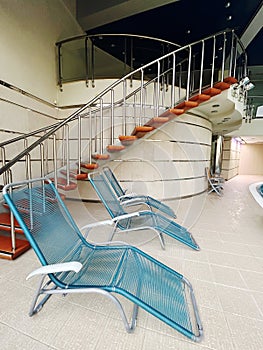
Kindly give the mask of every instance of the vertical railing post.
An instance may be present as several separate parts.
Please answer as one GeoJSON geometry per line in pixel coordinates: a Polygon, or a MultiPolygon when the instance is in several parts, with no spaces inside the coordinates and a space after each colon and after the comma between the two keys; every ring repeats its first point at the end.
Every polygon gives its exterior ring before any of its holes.
{"type": "Polygon", "coordinates": [[[39,144],[40,150],[40,176],[41,178],[44,177],[45,173],[44,175],[44,144],[42,143],[39,144]]]}
{"type": "Polygon", "coordinates": [[[190,88],[191,72],[191,65],[192,53],[192,49],[191,45],[189,45],[189,49],[188,66],[187,81],[186,96],[186,100],[189,100],[190,92],[190,88]]]}
{"type": "MultiPolygon", "coordinates": [[[[100,148],[99,153],[101,154],[103,153],[104,145],[104,126],[103,109],[103,100],[104,99],[100,98],[100,129],[101,127],[100,134],[100,148]]],[[[96,131],[97,133],[97,130],[96,131]]]]}
{"type": "Polygon", "coordinates": [[[171,90],[171,107],[174,107],[175,103],[175,93],[176,77],[176,56],[174,52],[173,54],[173,60],[172,77],[172,81],[171,85],[172,83],[171,90]]]}
{"type": "Polygon", "coordinates": [[[94,43],[92,39],[91,42],[91,75],[92,87],[95,87],[95,54],[94,43]]]}
{"type": "Polygon", "coordinates": [[[57,149],[56,138],[56,134],[53,134],[53,162],[54,178],[54,184],[57,189],[58,182],[57,175],[57,169],[58,171],[57,164],[57,149]]]}
{"type": "Polygon", "coordinates": [[[78,170],[78,174],[82,173],[81,172],[81,155],[82,151],[81,146],[82,136],[82,121],[80,113],[78,116],[78,138],[77,142],[78,142],[77,154],[78,170]]]}
{"type": "Polygon", "coordinates": [[[128,80],[124,79],[123,84],[123,116],[122,127],[122,131],[123,135],[127,135],[127,123],[126,116],[127,118],[126,111],[127,113],[126,103],[127,87],[127,81],[128,80]]]}
{"type": "MultiPolygon", "coordinates": [[[[134,69],[134,62],[133,47],[133,38],[131,38],[130,53],[130,71],[131,73],[134,69]]],[[[130,86],[132,89],[133,83],[133,75],[131,75],[130,78],[130,86]]]]}
{"type": "Polygon", "coordinates": [[[61,44],[58,44],[58,84],[60,88],[60,91],[64,90],[62,88],[62,79],[63,81],[62,72],[62,59],[61,48],[61,44]]]}
{"type": "Polygon", "coordinates": [[[205,44],[204,40],[202,40],[201,57],[200,75],[199,88],[199,93],[200,95],[202,91],[203,79],[204,63],[204,58],[205,44]]]}
{"type": "Polygon", "coordinates": [[[85,73],[86,87],[90,86],[89,85],[89,67],[88,52],[89,54],[88,47],[88,38],[86,35],[85,40],[85,73]]]}
{"type": "MultiPolygon", "coordinates": [[[[88,153],[89,159],[89,163],[91,163],[92,159],[92,116],[91,109],[90,107],[88,112],[89,120],[89,148],[88,153]]],[[[97,152],[97,136],[96,132],[97,128],[96,125],[96,121],[97,119],[95,114],[94,118],[94,122],[95,136],[94,142],[95,142],[94,152],[97,152]]]]}
{"type": "Polygon", "coordinates": [[[143,105],[143,93],[144,77],[144,71],[145,70],[141,69],[141,77],[140,94],[140,110],[139,123],[140,127],[142,125],[142,121],[143,105]]]}
{"type": "Polygon", "coordinates": [[[223,41],[222,56],[222,60],[221,71],[222,69],[221,76],[221,81],[225,80],[224,79],[225,63],[225,59],[226,43],[226,34],[224,31],[223,36],[223,41]]]}
{"type": "Polygon", "coordinates": [[[66,175],[67,185],[69,185],[70,181],[70,155],[69,138],[69,125],[67,124],[65,124],[65,128],[66,148],[66,175]]]}
{"type": "Polygon", "coordinates": [[[234,44],[234,31],[232,30],[231,42],[230,55],[229,70],[229,76],[233,76],[233,77],[235,76],[233,70],[233,60],[234,44]]]}
{"type": "Polygon", "coordinates": [[[213,47],[212,62],[211,78],[211,81],[210,86],[212,87],[214,83],[214,79],[215,63],[215,52],[216,42],[216,38],[217,37],[213,36],[213,47]]]}
{"type": "Polygon", "coordinates": [[[114,119],[114,91],[115,90],[111,89],[111,123],[110,138],[110,142],[112,146],[114,143],[114,130],[115,126],[114,119]]]}

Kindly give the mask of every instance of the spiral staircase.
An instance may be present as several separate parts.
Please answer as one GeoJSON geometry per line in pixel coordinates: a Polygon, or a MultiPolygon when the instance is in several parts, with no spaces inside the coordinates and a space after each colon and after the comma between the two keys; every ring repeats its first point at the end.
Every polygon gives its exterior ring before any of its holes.
{"type": "MultiPolygon", "coordinates": [[[[211,121],[214,134],[225,134],[237,128],[242,124],[242,112],[246,103],[246,92],[240,82],[246,75],[246,54],[234,31],[224,31],[166,54],[132,71],[116,81],[63,121],[7,141],[1,143],[1,173],[3,184],[20,180],[46,176],[52,179],[55,185],[61,192],[62,197],[68,196],[70,192],[76,190],[79,182],[87,181],[87,173],[121,158],[134,147],[138,148],[144,139],[151,139],[176,118],[182,118],[190,112],[196,115],[204,115],[211,121]],[[221,104],[224,108],[220,114],[214,115],[212,106],[221,104]],[[17,154],[12,153],[12,149],[24,149],[17,154]]],[[[0,257],[12,260],[29,249],[29,243],[23,238],[21,229],[9,211],[8,207],[3,202],[0,214],[0,257]]]]}

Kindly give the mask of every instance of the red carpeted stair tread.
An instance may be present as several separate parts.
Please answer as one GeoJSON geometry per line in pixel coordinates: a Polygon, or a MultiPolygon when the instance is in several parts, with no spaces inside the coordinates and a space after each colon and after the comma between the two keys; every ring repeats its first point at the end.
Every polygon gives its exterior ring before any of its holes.
{"type": "Polygon", "coordinates": [[[137,140],[137,136],[133,135],[121,135],[120,134],[119,139],[123,146],[127,146],[132,144],[133,142],[137,140]]]}
{"type": "MultiPolygon", "coordinates": [[[[77,169],[76,171],[70,171],[69,173],[69,177],[72,178],[79,180],[84,180],[86,179],[88,175],[85,173],[77,173],[77,169]]],[[[63,174],[65,176],[67,176],[67,171],[63,169],[63,170],[60,171],[62,175],[63,174]]]]}
{"type": "Polygon", "coordinates": [[[97,163],[81,163],[80,166],[86,169],[91,170],[97,169],[99,167],[97,163]]]}
{"type": "Polygon", "coordinates": [[[223,91],[228,89],[231,85],[231,84],[224,82],[219,82],[215,84],[214,83],[214,88],[219,89],[223,91]]]}
{"type": "Polygon", "coordinates": [[[145,134],[154,130],[154,127],[145,125],[146,126],[136,126],[133,131],[132,133],[133,137],[134,135],[138,137],[136,138],[142,138],[145,134]]]}
{"type": "Polygon", "coordinates": [[[16,238],[15,241],[16,248],[13,252],[11,238],[6,236],[1,236],[0,243],[0,257],[5,259],[12,260],[13,260],[25,252],[30,249],[30,245],[28,241],[24,239],[20,239],[16,238]]]}
{"type": "Polygon", "coordinates": [[[92,154],[92,158],[96,160],[107,160],[111,157],[110,156],[109,154],[99,154],[95,153],[97,154],[92,154]]]}
{"type": "Polygon", "coordinates": [[[171,108],[170,110],[169,108],[169,112],[171,112],[173,114],[178,116],[183,114],[185,112],[184,109],[175,108],[171,108]]]}
{"type": "Polygon", "coordinates": [[[194,101],[198,103],[201,103],[207,101],[211,98],[211,96],[206,94],[198,94],[194,96],[193,96],[188,100],[193,101],[194,101]]]}
{"type": "Polygon", "coordinates": [[[111,153],[118,152],[119,152],[125,149],[125,146],[123,145],[108,145],[107,147],[107,151],[111,153]]]}
{"type": "MultiPolygon", "coordinates": [[[[6,212],[2,212],[1,214],[0,212],[0,230],[9,231],[10,231],[11,227],[11,218],[10,213],[6,212]]],[[[23,231],[16,219],[14,217],[15,232],[18,233],[22,234],[23,232],[23,231]]]]}
{"type": "Polygon", "coordinates": [[[238,83],[238,80],[235,78],[230,76],[225,78],[224,79],[225,84],[226,83],[233,84],[238,83]]]}
{"type": "Polygon", "coordinates": [[[191,108],[197,107],[198,106],[198,102],[194,101],[191,101],[187,100],[189,101],[184,101],[174,107],[177,109],[183,109],[185,111],[191,108]]]}
{"type": "Polygon", "coordinates": [[[217,95],[221,93],[221,90],[213,87],[209,87],[211,88],[208,88],[202,91],[203,94],[210,95],[212,97],[217,95]]]}
{"type": "Polygon", "coordinates": [[[170,120],[169,117],[155,117],[153,118],[146,123],[145,126],[151,126],[155,128],[157,128],[161,126],[163,124],[169,121],[170,120]]]}

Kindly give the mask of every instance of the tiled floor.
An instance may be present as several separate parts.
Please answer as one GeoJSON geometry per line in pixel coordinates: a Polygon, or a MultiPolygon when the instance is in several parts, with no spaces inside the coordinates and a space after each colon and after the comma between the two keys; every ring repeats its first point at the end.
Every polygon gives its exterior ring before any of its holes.
{"type": "MultiPolygon", "coordinates": [[[[204,329],[204,337],[201,343],[194,343],[140,309],[136,332],[127,334],[118,314],[110,302],[96,295],[53,296],[40,313],[30,318],[28,312],[37,282],[34,278],[26,282],[26,275],[40,265],[31,250],[14,261],[0,260],[0,350],[18,349],[43,350],[49,349],[126,350],[132,349],[141,350],[173,349],[190,350],[261,350],[263,342],[263,211],[249,192],[248,185],[253,182],[263,181],[263,176],[237,176],[226,183],[223,198],[212,193],[203,200],[180,203],[173,203],[178,213],[178,221],[187,226],[191,223],[190,230],[202,249],[198,252],[190,249],[176,241],[166,238],[167,246],[166,251],[162,251],[157,238],[147,231],[143,236],[123,235],[115,238],[130,241],[187,277],[193,285],[204,329]],[[203,210],[200,215],[201,206],[203,210]]],[[[87,222],[108,218],[107,214],[100,204],[89,204],[85,206],[70,201],[69,207],[80,226],[87,222]]],[[[105,230],[91,233],[90,239],[103,241],[106,237],[105,230]]]]}

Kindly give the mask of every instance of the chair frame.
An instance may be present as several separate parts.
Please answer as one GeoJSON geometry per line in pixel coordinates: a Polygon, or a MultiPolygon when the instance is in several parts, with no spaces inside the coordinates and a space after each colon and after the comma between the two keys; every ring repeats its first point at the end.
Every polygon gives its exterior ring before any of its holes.
{"type": "MultiPolygon", "coordinates": [[[[201,323],[193,289],[189,281],[182,275],[135,247],[127,245],[115,245],[111,246],[112,242],[108,242],[107,245],[92,245],[84,238],[53,184],[49,179],[41,178],[12,183],[5,186],[3,190],[3,195],[5,200],[11,211],[19,223],[42,265],[27,276],[27,280],[35,276],[40,276],[40,280],[28,314],[32,316],[39,312],[50,297],[54,294],[61,294],[63,295],[79,293],[94,293],[102,295],[111,300],[116,307],[124,324],[126,331],[130,333],[134,331],[138,314],[139,306],[187,337],[195,341],[201,341],[203,333],[203,328],[201,323]],[[50,214],[46,211],[47,203],[51,201],[51,197],[48,197],[48,190],[52,189],[55,195],[54,205],[58,205],[60,211],[62,209],[62,217],[67,219],[63,223],[70,226],[70,230],[74,230],[74,237],[78,237],[79,242],[77,245],[92,247],[96,250],[128,250],[135,255],[144,259],[154,266],[170,276],[179,281],[181,288],[188,291],[193,314],[188,311],[189,318],[193,319],[195,330],[186,328],[165,315],[149,303],[145,303],[143,299],[137,297],[127,291],[121,286],[117,286],[103,285],[107,282],[102,283],[101,287],[86,285],[79,287],[80,274],[84,264],[79,261],[70,259],[69,253],[61,257],[61,261],[49,264],[32,234],[34,218],[33,218],[34,212],[40,215],[44,224],[50,214]],[[20,187],[28,186],[28,201],[27,208],[17,207],[13,199],[20,187]],[[116,293],[124,296],[133,303],[133,310],[130,323],[123,307],[118,299],[111,293],[116,293]],[[40,182],[43,187],[37,208],[33,207],[32,190],[32,186],[34,182],[40,182]],[[64,283],[68,280],[64,278],[70,270],[71,273],[69,281],[71,281],[73,276],[77,275],[74,283],[64,283]],[[25,223],[21,213],[30,218],[30,222],[25,223]],[[42,295],[42,300],[38,301],[42,295]]],[[[53,237],[53,230],[51,233],[45,226],[37,230],[37,235],[41,235],[43,230],[41,241],[43,245],[43,239],[47,240],[53,237]]],[[[50,250],[56,249],[56,245],[50,244],[50,250]]],[[[106,222],[102,222],[102,225],[110,223],[111,219],[106,222]]],[[[86,264],[89,257],[83,259],[86,264]]],[[[185,311],[189,308],[188,302],[185,311]]],[[[122,261],[116,261],[119,265],[122,261]]],[[[159,274],[159,278],[162,278],[162,274],[159,274]]],[[[120,278],[119,284],[123,277],[120,278]]],[[[170,296],[174,294],[170,292],[170,296]]]]}
{"type": "Polygon", "coordinates": [[[190,232],[184,227],[178,224],[174,221],[169,219],[161,214],[151,211],[143,210],[135,212],[129,213],[125,212],[125,206],[118,199],[112,189],[108,181],[103,172],[96,171],[88,174],[89,180],[96,192],[98,196],[102,202],[109,213],[111,217],[115,222],[115,225],[108,239],[111,241],[119,228],[121,232],[122,231],[129,232],[133,231],[150,230],[154,231],[158,236],[162,249],[165,249],[165,243],[164,239],[163,234],[166,234],[182,243],[187,245],[193,249],[198,250],[201,248],[198,245],[190,232]],[[112,199],[117,207],[121,213],[120,215],[115,215],[109,206],[101,190],[99,190],[95,183],[94,177],[99,176],[103,182],[105,187],[110,194],[112,199]],[[129,227],[132,222],[135,216],[152,218],[152,219],[156,226],[143,225],[135,227],[129,227]],[[164,221],[167,225],[171,224],[174,229],[178,230],[177,234],[168,229],[162,227],[157,223],[158,219],[164,221]],[[178,232],[187,235],[191,238],[191,242],[188,242],[179,235],[178,232]],[[129,220],[130,224],[125,226],[121,224],[123,220],[129,220]]]}
{"type": "Polygon", "coordinates": [[[124,190],[121,186],[118,180],[112,170],[109,167],[105,166],[102,169],[102,171],[116,195],[118,199],[122,204],[124,206],[133,206],[144,205],[148,207],[152,212],[154,208],[155,209],[161,212],[166,215],[175,219],[176,215],[172,208],[160,201],[150,196],[146,195],[142,195],[134,193],[126,193],[127,190],[124,190]]]}
{"type": "Polygon", "coordinates": [[[205,169],[208,182],[209,185],[208,190],[208,194],[215,192],[220,196],[222,196],[223,185],[224,181],[225,181],[223,177],[215,176],[212,175],[209,167],[206,167],[205,169]]]}

